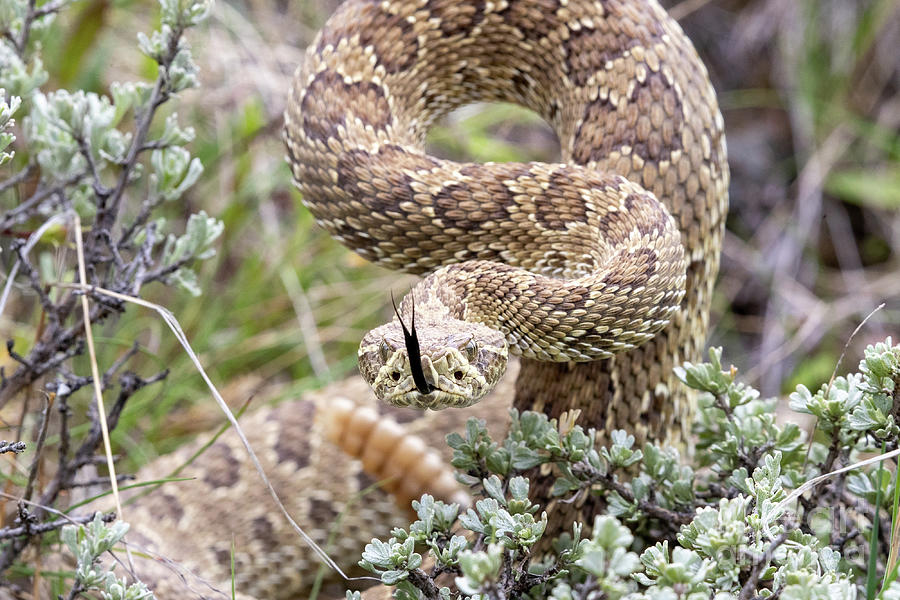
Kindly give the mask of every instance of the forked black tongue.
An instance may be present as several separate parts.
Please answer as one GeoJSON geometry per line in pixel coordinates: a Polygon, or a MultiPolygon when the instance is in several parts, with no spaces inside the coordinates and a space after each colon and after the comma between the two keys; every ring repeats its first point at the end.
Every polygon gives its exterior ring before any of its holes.
{"type": "Polygon", "coordinates": [[[408,354],[410,363],[410,367],[414,382],[418,391],[423,395],[427,395],[436,389],[426,380],[421,359],[419,343],[415,327],[415,307],[414,300],[410,294],[410,298],[412,309],[412,313],[411,332],[405,325],[396,305],[392,291],[391,298],[394,310],[400,322],[404,336],[405,344],[408,354]]]}

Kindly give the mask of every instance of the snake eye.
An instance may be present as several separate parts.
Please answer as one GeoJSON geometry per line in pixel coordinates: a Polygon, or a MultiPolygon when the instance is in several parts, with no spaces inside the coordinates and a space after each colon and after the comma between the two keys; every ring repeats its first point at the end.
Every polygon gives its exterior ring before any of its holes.
{"type": "Polygon", "coordinates": [[[379,356],[382,362],[387,362],[389,358],[391,353],[391,349],[385,340],[382,340],[379,346],[379,356]]]}
{"type": "Polygon", "coordinates": [[[472,339],[462,349],[468,361],[474,361],[477,356],[477,352],[478,350],[476,342],[472,339]]]}

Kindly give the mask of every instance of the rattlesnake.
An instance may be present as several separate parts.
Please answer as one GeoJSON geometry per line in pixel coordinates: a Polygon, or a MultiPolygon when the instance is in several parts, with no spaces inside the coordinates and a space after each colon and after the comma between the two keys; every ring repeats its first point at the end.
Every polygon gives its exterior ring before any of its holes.
{"type": "MultiPolygon", "coordinates": [[[[610,132],[642,167],[674,142],[679,80],[667,78],[666,65],[649,59],[656,49],[647,47],[645,64],[635,60],[640,46],[619,62],[632,66],[631,87],[619,99],[609,86],[619,74],[612,56],[591,64],[592,53],[566,54],[578,31],[604,15],[603,4],[563,3],[553,11],[548,2],[470,5],[445,2],[347,2],[323,30],[296,74],[286,114],[285,138],[293,173],[306,205],[330,234],[375,263],[416,273],[432,272],[401,305],[410,322],[419,313],[418,341],[414,330],[401,330],[399,319],[366,335],[360,347],[360,371],[380,398],[402,406],[429,408],[470,405],[490,390],[505,367],[507,348],[522,356],[547,361],[590,361],[609,357],[652,339],[679,307],[685,284],[684,249],[674,220],[652,194],[613,171],[597,170],[596,111],[606,115],[634,98],[632,130],[610,132]],[[514,101],[536,111],[559,133],[564,164],[473,164],[434,159],[421,149],[429,124],[458,105],[480,101],[514,101]],[[655,107],[659,114],[638,117],[640,101],[655,107]],[[411,343],[422,350],[411,356],[406,346],[411,343]]],[[[651,23],[634,10],[636,32],[652,38],[651,23]]],[[[708,132],[698,132],[709,146],[708,132]]]]}
{"type": "MultiPolygon", "coordinates": [[[[419,274],[439,271],[413,294],[423,340],[431,317],[442,310],[432,301],[482,289],[482,301],[466,295],[455,317],[480,311],[483,319],[503,334],[489,343],[467,334],[424,360],[426,382],[399,383],[412,373],[398,372],[399,394],[378,390],[403,404],[468,403],[453,392],[436,400],[430,388],[476,364],[493,344],[522,354],[514,406],[559,415],[564,409],[581,408],[582,423],[605,431],[621,426],[643,438],[682,441],[689,426],[690,398],[673,386],[672,364],[700,358],[727,206],[728,175],[722,119],[705,69],[678,25],[652,0],[347,0],[323,28],[297,71],[286,111],[285,140],[291,166],[306,205],[336,239],[373,262],[419,274]],[[458,164],[426,156],[421,150],[424,133],[437,118],[464,102],[513,101],[537,111],[558,132],[564,164],[458,164]],[[506,312],[505,322],[483,316],[506,312]],[[550,290],[566,285],[568,296],[550,290]],[[531,269],[543,278],[513,268],[531,269]]],[[[379,408],[356,409],[336,396],[366,396],[359,380],[309,399],[258,412],[245,426],[287,505],[322,543],[343,502],[381,476],[409,472],[411,477],[388,483],[406,498],[431,485],[444,498],[458,497],[441,463],[421,441],[408,441],[411,427],[437,447],[443,436],[434,432],[457,428],[470,413],[500,420],[511,395],[509,378],[493,402],[474,407],[474,412],[427,412],[425,418],[379,403],[379,408]],[[325,439],[329,433],[345,449],[360,455],[370,472],[366,474],[325,439]]],[[[191,467],[200,479],[189,486],[166,486],[125,513],[135,526],[130,542],[185,563],[203,576],[191,593],[160,564],[138,570],[149,580],[158,582],[161,597],[227,597],[232,532],[237,531],[238,589],[252,598],[300,598],[310,582],[312,559],[276,516],[234,437],[225,435],[191,467]],[[177,534],[192,522],[189,539],[177,534]]],[[[344,566],[354,563],[360,546],[404,517],[376,492],[359,503],[363,512],[348,511],[333,553],[344,566]],[[380,531],[367,531],[365,520],[379,521],[380,531]]],[[[411,366],[402,334],[378,332],[361,346],[363,375],[382,386],[396,371],[411,366]]],[[[590,507],[567,505],[553,512],[558,521],[590,507]]],[[[142,478],[167,473],[168,462],[152,465],[142,478]]],[[[492,367],[479,371],[487,390],[492,367]]],[[[409,324],[413,303],[400,305],[409,324]]]]}
{"type": "MultiPolygon", "coordinates": [[[[573,408],[602,432],[626,427],[641,441],[649,437],[676,443],[687,439],[692,401],[673,378],[674,364],[699,359],[708,326],[708,313],[727,209],[728,174],[723,122],[707,72],[682,30],[654,0],[511,0],[460,2],[449,0],[358,1],[343,3],[310,46],[294,78],[285,115],[284,138],[294,178],[316,220],[338,240],[376,264],[429,276],[406,297],[392,324],[369,333],[360,346],[360,371],[379,396],[397,404],[432,408],[467,405],[490,388],[509,351],[523,355],[514,404],[517,409],[541,410],[553,417],[573,408]],[[477,101],[509,101],[534,110],[558,133],[563,164],[473,164],[439,160],[422,151],[425,132],[434,121],[458,106],[477,101]],[[419,316],[418,341],[412,333],[413,306],[419,316]]],[[[568,505],[552,512],[553,527],[591,507],[568,505]]],[[[532,490],[544,497],[552,481],[535,476],[532,490]]]]}

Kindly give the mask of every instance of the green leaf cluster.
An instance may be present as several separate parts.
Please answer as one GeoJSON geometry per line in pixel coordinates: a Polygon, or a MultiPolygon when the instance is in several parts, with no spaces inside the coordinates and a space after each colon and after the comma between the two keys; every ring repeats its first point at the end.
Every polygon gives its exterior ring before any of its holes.
{"type": "Polygon", "coordinates": [[[100,565],[100,556],[110,550],[124,537],[129,528],[129,524],[119,521],[106,525],[98,512],[87,525],[67,525],[60,530],[60,538],[76,560],[75,579],[77,588],[83,592],[94,590],[99,591],[103,600],[149,600],[156,598],[143,582],[138,582],[128,585],[123,579],[119,579],[111,569],[106,569],[100,565]]]}
{"type": "MultiPolygon", "coordinates": [[[[470,486],[476,501],[464,511],[426,496],[414,504],[420,518],[407,530],[397,529],[388,543],[373,541],[361,564],[391,581],[403,581],[394,597],[454,599],[521,598],[605,598],[626,600],[772,598],[822,599],[857,597],[862,570],[840,552],[848,542],[814,515],[817,497],[855,511],[893,497],[894,478],[887,469],[854,470],[803,503],[787,502],[789,492],[810,478],[843,464],[891,438],[896,448],[896,392],[900,378],[900,347],[888,341],[868,347],[858,372],[837,378],[813,394],[801,385],[791,397],[791,408],[817,417],[817,429],[810,439],[794,424],[775,421],[775,399],[760,399],[758,391],[738,381],[736,368],[723,369],[720,349],[712,349],[709,363],[683,365],[676,373],[682,382],[698,392],[701,411],[694,430],[700,442],[691,465],[676,450],[651,443],[635,449],[635,438],[623,431],[610,432],[608,445],[597,446],[597,432],[531,412],[512,412],[510,432],[501,442],[492,440],[483,422],[470,419],[464,435],[448,435],[460,481],[470,486]],[[577,522],[543,554],[533,553],[546,531],[547,515],[528,498],[527,470],[551,465],[557,475],[553,493],[570,502],[582,494],[599,494],[606,500],[606,514],[596,514],[589,538],[582,538],[583,524],[577,522]],[[416,547],[435,556],[434,572],[410,577],[409,570],[423,564],[416,547]],[[448,572],[455,574],[455,587],[429,588],[430,578],[448,572]],[[848,507],[842,489],[854,499],[848,507]]],[[[886,579],[882,599],[900,597],[900,586],[886,579]]],[[[867,539],[866,521],[860,521],[859,542],[867,539]]]]}
{"type": "Polygon", "coordinates": [[[0,165],[7,163],[14,157],[14,152],[5,151],[16,138],[14,134],[9,131],[15,124],[13,115],[19,107],[21,103],[21,98],[17,96],[12,96],[7,99],[5,90],[0,87],[0,165]]]}
{"type": "MultiPolygon", "coordinates": [[[[123,221],[122,231],[109,233],[122,255],[142,253],[145,261],[158,260],[160,278],[199,296],[197,277],[189,264],[213,256],[213,243],[222,232],[223,223],[202,213],[190,216],[184,235],[164,234],[165,221],[149,217],[160,204],[180,199],[199,180],[204,168],[186,147],[195,137],[193,128],[179,126],[177,113],[169,113],[159,133],[150,135],[155,110],[174,95],[197,84],[197,70],[184,37],[185,30],[202,22],[209,15],[210,3],[206,0],[161,0],[161,25],[155,32],[138,35],[138,47],[158,64],[160,71],[157,83],[138,81],[110,83],[110,96],[79,90],[41,90],[48,77],[37,52],[31,57],[26,48],[18,48],[12,43],[21,32],[21,23],[28,11],[28,3],[17,0],[0,0],[0,62],[0,117],[0,164],[12,161],[14,153],[5,150],[16,141],[18,162],[40,166],[41,189],[58,190],[35,205],[34,213],[45,215],[71,207],[86,221],[120,200],[135,196],[134,222],[123,221]],[[21,141],[5,130],[12,125],[11,116],[18,109],[25,111],[21,141]],[[6,93],[14,94],[6,101],[6,93]]],[[[53,13],[40,16],[35,22],[47,20],[53,13]]],[[[107,279],[123,275],[110,272],[107,279]]],[[[128,285],[117,286],[130,292],[128,285]]]]}

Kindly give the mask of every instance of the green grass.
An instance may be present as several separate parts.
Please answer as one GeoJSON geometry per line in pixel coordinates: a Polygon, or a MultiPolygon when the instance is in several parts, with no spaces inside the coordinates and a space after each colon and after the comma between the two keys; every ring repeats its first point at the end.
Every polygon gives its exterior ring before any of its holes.
{"type": "Polygon", "coordinates": [[[898,553],[900,553],[900,519],[900,486],[900,468],[895,466],[893,489],[894,492],[891,504],[891,551],[886,562],[884,575],[883,576],[879,596],[883,595],[884,590],[888,588],[898,577],[898,569],[900,569],[900,562],[898,562],[898,553]]]}
{"type": "MultiPolygon", "coordinates": [[[[875,598],[878,581],[877,573],[878,563],[878,548],[880,513],[882,494],[882,485],[884,470],[884,462],[880,461],[878,466],[877,473],[878,486],[876,488],[876,493],[874,505],[875,512],[874,516],[872,529],[870,533],[868,562],[866,578],[866,596],[867,600],[874,600],[875,598]]],[[[885,445],[882,443],[882,455],[886,450],[885,445]]]]}

